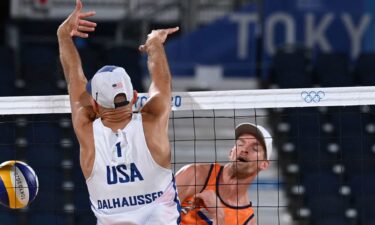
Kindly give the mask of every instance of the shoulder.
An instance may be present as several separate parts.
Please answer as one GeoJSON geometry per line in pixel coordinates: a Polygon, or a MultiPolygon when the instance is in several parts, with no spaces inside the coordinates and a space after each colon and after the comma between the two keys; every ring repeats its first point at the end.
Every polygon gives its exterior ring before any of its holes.
{"type": "Polygon", "coordinates": [[[178,190],[180,200],[183,202],[188,198],[202,191],[204,188],[209,175],[210,167],[211,169],[211,164],[190,164],[181,168],[176,174],[176,182],[178,190]]]}
{"type": "Polygon", "coordinates": [[[194,183],[196,185],[204,185],[209,174],[211,168],[213,164],[188,164],[181,168],[176,174],[176,178],[179,184],[179,180],[181,185],[186,184],[190,184],[194,183]]]}
{"type": "Polygon", "coordinates": [[[177,173],[183,172],[186,173],[196,172],[201,173],[207,171],[207,173],[213,164],[201,163],[195,163],[193,164],[189,164],[182,167],[177,173]]]}
{"type": "Polygon", "coordinates": [[[160,93],[156,93],[148,99],[144,106],[140,110],[142,114],[147,116],[148,117],[152,117],[156,119],[168,119],[171,111],[171,98],[170,96],[166,96],[160,93]]]}

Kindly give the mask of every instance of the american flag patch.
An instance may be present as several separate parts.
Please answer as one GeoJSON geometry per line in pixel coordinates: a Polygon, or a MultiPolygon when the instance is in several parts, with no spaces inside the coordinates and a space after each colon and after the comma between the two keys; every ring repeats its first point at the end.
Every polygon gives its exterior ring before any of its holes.
{"type": "Polygon", "coordinates": [[[124,87],[123,86],[123,85],[120,81],[119,83],[113,84],[112,83],[112,87],[116,89],[124,87]]]}

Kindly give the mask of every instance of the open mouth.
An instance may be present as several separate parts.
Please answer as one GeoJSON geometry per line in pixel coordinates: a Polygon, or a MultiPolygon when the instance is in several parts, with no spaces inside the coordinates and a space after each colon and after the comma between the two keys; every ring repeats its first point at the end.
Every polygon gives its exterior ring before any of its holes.
{"type": "Polygon", "coordinates": [[[248,162],[245,158],[241,157],[238,157],[237,160],[239,162],[248,162]]]}

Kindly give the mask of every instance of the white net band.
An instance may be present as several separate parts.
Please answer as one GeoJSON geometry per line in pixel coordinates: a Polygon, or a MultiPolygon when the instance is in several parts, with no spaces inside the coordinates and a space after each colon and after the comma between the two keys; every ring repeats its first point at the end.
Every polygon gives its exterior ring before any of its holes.
{"type": "MultiPolygon", "coordinates": [[[[235,109],[258,108],[274,108],[297,107],[337,106],[366,105],[375,105],[375,86],[368,86],[366,87],[319,88],[287,89],[248,90],[216,91],[194,92],[174,92],[171,101],[173,111],[213,109],[235,109]]],[[[21,114],[39,114],[62,113],[71,113],[69,100],[69,96],[65,95],[57,96],[33,96],[11,97],[4,97],[0,98],[0,115],[21,114]]],[[[134,106],[134,110],[139,109],[147,100],[147,94],[140,94],[137,102],[134,106]]]]}

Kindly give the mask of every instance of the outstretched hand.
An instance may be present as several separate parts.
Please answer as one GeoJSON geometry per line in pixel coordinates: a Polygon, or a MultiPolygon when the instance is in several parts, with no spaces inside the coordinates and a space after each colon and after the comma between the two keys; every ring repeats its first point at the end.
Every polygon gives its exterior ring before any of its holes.
{"type": "Polygon", "coordinates": [[[87,33],[95,31],[97,24],[93,22],[86,20],[86,18],[94,16],[96,13],[95,11],[83,12],[81,12],[83,5],[81,1],[82,0],[76,0],[76,6],[74,10],[69,16],[60,26],[58,32],[63,32],[70,35],[72,37],[76,36],[79,37],[84,38],[88,38],[89,34],[87,33]]]}
{"type": "Polygon", "coordinates": [[[178,31],[179,29],[179,27],[175,27],[173,28],[162,29],[152,30],[152,31],[149,35],[148,33],[147,39],[145,44],[139,46],[139,50],[142,52],[146,52],[149,44],[155,41],[162,43],[163,45],[169,35],[174,33],[178,31]]]}

